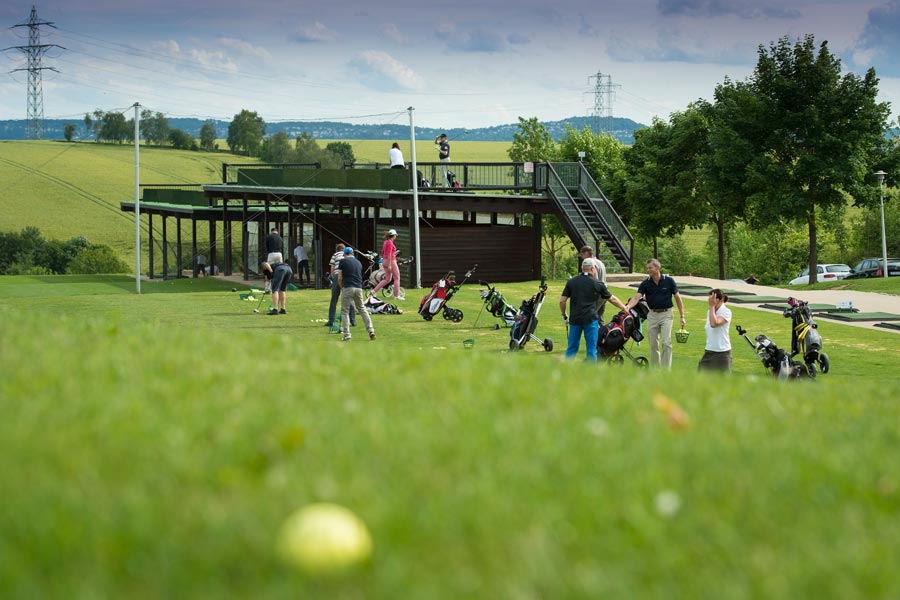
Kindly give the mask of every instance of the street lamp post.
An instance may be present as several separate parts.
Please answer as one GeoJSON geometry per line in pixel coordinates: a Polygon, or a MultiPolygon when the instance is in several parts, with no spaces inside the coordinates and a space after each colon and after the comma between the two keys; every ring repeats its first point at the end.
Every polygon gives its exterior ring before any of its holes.
{"type": "Polygon", "coordinates": [[[880,170],[874,173],[879,183],[880,199],[881,223],[882,255],[883,261],[882,269],[884,278],[888,277],[887,251],[886,246],[886,236],[885,221],[884,206],[883,183],[886,173],[880,170]]]}

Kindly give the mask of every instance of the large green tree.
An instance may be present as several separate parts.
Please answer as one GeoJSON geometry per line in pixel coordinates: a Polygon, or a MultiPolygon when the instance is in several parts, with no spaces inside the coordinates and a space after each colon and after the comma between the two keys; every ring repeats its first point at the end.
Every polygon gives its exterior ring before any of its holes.
{"type": "Polygon", "coordinates": [[[200,147],[207,151],[211,151],[215,150],[216,142],[215,144],[217,132],[215,125],[212,121],[207,121],[202,125],[199,133],[200,137],[200,147]]]}
{"type": "Polygon", "coordinates": [[[295,152],[291,146],[290,140],[287,134],[283,131],[279,131],[272,135],[263,142],[261,157],[265,162],[272,163],[284,163],[291,162],[295,157],[295,152]]]}
{"type": "Polygon", "coordinates": [[[257,156],[259,152],[266,129],[266,125],[263,119],[255,112],[243,109],[239,114],[235,115],[228,129],[227,144],[234,152],[244,152],[251,156],[257,156]]]}
{"type": "Polygon", "coordinates": [[[871,186],[865,180],[872,163],[872,152],[885,130],[889,108],[887,104],[877,102],[878,81],[873,68],[861,77],[851,73],[841,74],[841,61],[829,51],[826,41],[816,46],[813,35],[808,35],[792,44],[786,36],[766,47],[760,45],[758,63],[746,90],[726,81],[719,89],[737,103],[728,121],[735,133],[752,145],[752,155],[747,162],[743,184],[756,218],[771,221],[782,219],[805,222],[808,226],[810,279],[814,283],[818,260],[817,237],[817,212],[841,210],[846,204],[848,195],[856,202],[871,202],[871,186]]]}
{"type": "Polygon", "coordinates": [[[544,125],[535,116],[528,119],[519,117],[518,129],[513,135],[513,141],[507,153],[512,162],[549,162],[557,160],[558,155],[556,144],[544,125]]]}

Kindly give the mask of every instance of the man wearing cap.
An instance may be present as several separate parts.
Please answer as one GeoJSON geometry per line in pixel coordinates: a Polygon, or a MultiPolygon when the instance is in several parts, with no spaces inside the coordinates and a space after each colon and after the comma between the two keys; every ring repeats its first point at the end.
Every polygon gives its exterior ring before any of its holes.
{"type": "MultiPolygon", "coordinates": [[[[337,304],[341,294],[341,289],[338,280],[339,263],[344,259],[345,244],[339,243],[335,246],[335,251],[329,262],[331,286],[331,298],[329,306],[328,319],[324,326],[330,327],[333,326],[336,315],[337,304]]],[[[349,313],[351,327],[356,325],[355,314],[355,308],[351,305],[349,313]]],[[[331,331],[336,333],[336,329],[331,331]]]]}
{"type": "Polygon", "coordinates": [[[672,313],[673,299],[679,310],[681,327],[684,328],[686,323],[683,303],[675,280],[670,276],[661,274],[661,264],[656,258],[646,261],[646,267],[649,277],[639,285],[637,294],[629,302],[629,309],[642,298],[646,300],[650,310],[647,321],[647,332],[645,337],[649,339],[650,349],[650,364],[670,369],[672,361],[672,351],[671,332],[674,318],[672,313]]]}
{"type": "Polygon", "coordinates": [[[368,312],[364,307],[362,287],[363,283],[362,274],[363,270],[360,261],[355,257],[353,248],[347,247],[343,249],[344,257],[339,264],[339,268],[337,272],[339,285],[341,286],[341,323],[342,341],[350,341],[352,337],[350,331],[350,306],[354,306],[357,314],[362,316],[369,338],[374,341],[376,337],[372,321],[368,312]]]}
{"type": "Polygon", "coordinates": [[[446,134],[442,133],[439,137],[439,142],[438,146],[439,152],[439,161],[442,163],[441,168],[443,180],[443,186],[449,186],[447,175],[449,168],[445,165],[451,162],[450,155],[450,146],[446,134]]]}
{"type": "Polygon", "coordinates": [[[400,301],[405,300],[405,296],[401,293],[400,286],[400,275],[399,266],[397,262],[397,250],[394,241],[398,235],[396,229],[389,229],[385,234],[381,254],[384,277],[371,291],[370,295],[375,296],[377,292],[391,283],[393,283],[393,293],[394,299],[400,301]]]}

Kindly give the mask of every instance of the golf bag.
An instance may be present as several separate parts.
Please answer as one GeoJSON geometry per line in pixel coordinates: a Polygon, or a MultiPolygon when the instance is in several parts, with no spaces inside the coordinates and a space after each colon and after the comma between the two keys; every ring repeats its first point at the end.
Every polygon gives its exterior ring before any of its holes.
{"type": "Polygon", "coordinates": [[[827,354],[821,351],[823,346],[822,338],[817,329],[817,325],[811,315],[808,303],[789,296],[788,301],[789,307],[783,311],[783,317],[792,319],[791,358],[800,355],[810,377],[815,378],[817,371],[817,364],[823,374],[827,373],[831,367],[827,354]]]}
{"type": "Polygon", "coordinates": [[[466,273],[462,282],[456,284],[454,271],[450,271],[443,277],[433,284],[431,291],[422,298],[418,312],[426,321],[431,321],[440,311],[444,319],[454,322],[460,322],[463,317],[463,311],[449,307],[448,303],[460,288],[471,276],[477,268],[477,264],[466,273]]]}
{"type": "Polygon", "coordinates": [[[461,186],[456,177],[455,173],[448,169],[447,174],[447,184],[450,189],[455,190],[459,189],[461,186]]]}
{"type": "Polygon", "coordinates": [[[402,310],[395,305],[378,299],[374,296],[370,296],[365,299],[364,305],[367,311],[371,314],[402,314],[402,310]]]}
{"type": "Polygon", "coordinates": [[[796,379],[810,377],[809,372],[804,365],[795,363],[790,354],[781,349],[764,334],[757,335],[754,343],[747,337],[746,332],[740,325],[736,325],[737,333],[743,337],[754,350],[765,368],[775,377],[779,379],[796,379]]]}
{"type": "Polygon", "coordinates": [[[545,351],[550,352],[553,348],[553,341],[549,338],[542,340],[535,336],[534,332],[538,323],[538,316],[548,288],[543,276],[539,285],[539,291],[529,299],[523,301],[511,327],[509,349],[515,351],[522,349],[529,339],[533,340],[541,344],[545,351]]]}
{"type": "MultiPolygon", "coordinates": [[[[483,306],[482,310],[486,309],[490,314],[499,319],[507,326],[512,327],[516,321],[517,310],[505,300],[498,290],[487,282],[482,280],[479,284],[488,288],[480,291],[480,296],[483,301],[483,306]]],[[[500,328],[500,324],[495,324],[496,329],[500,328]]]]}
{"type": "Polygon", "coordinates": [[[597,349],[599,358],[611,362],[623,363],[625,356],[638,366],[644,367],[650,365],[647,357],[634,357],[625,347],[629,339],[640,343],[644,338],[641,328],[642,322],[647,318],[650,308],[642,298],[632,309],[621,311],[614,316],[610,322],[600,327],[598,333],[597,349]]]}

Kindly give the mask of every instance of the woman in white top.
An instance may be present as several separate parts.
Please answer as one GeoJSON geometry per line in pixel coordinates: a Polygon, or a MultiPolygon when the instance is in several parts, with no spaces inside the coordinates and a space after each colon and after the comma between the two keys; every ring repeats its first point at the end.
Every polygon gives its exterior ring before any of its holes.
{"type": "Polygon", "coordinates": [[[391,168],[405,168],[403,156],[398,143],[394,142],[389,152],[389,157],[391,168]]]}
{"type": "Polygon", "coordinates": [[[705,327],[706,337],[705,352],[698,365],[698,370],[709,370],[730,373],[732,364],[731,347],[729,332],[729,328],[732,317],[732,313],[726,305],[728,297],[721,289],[714,289],[709,292],[705,327]]]}

